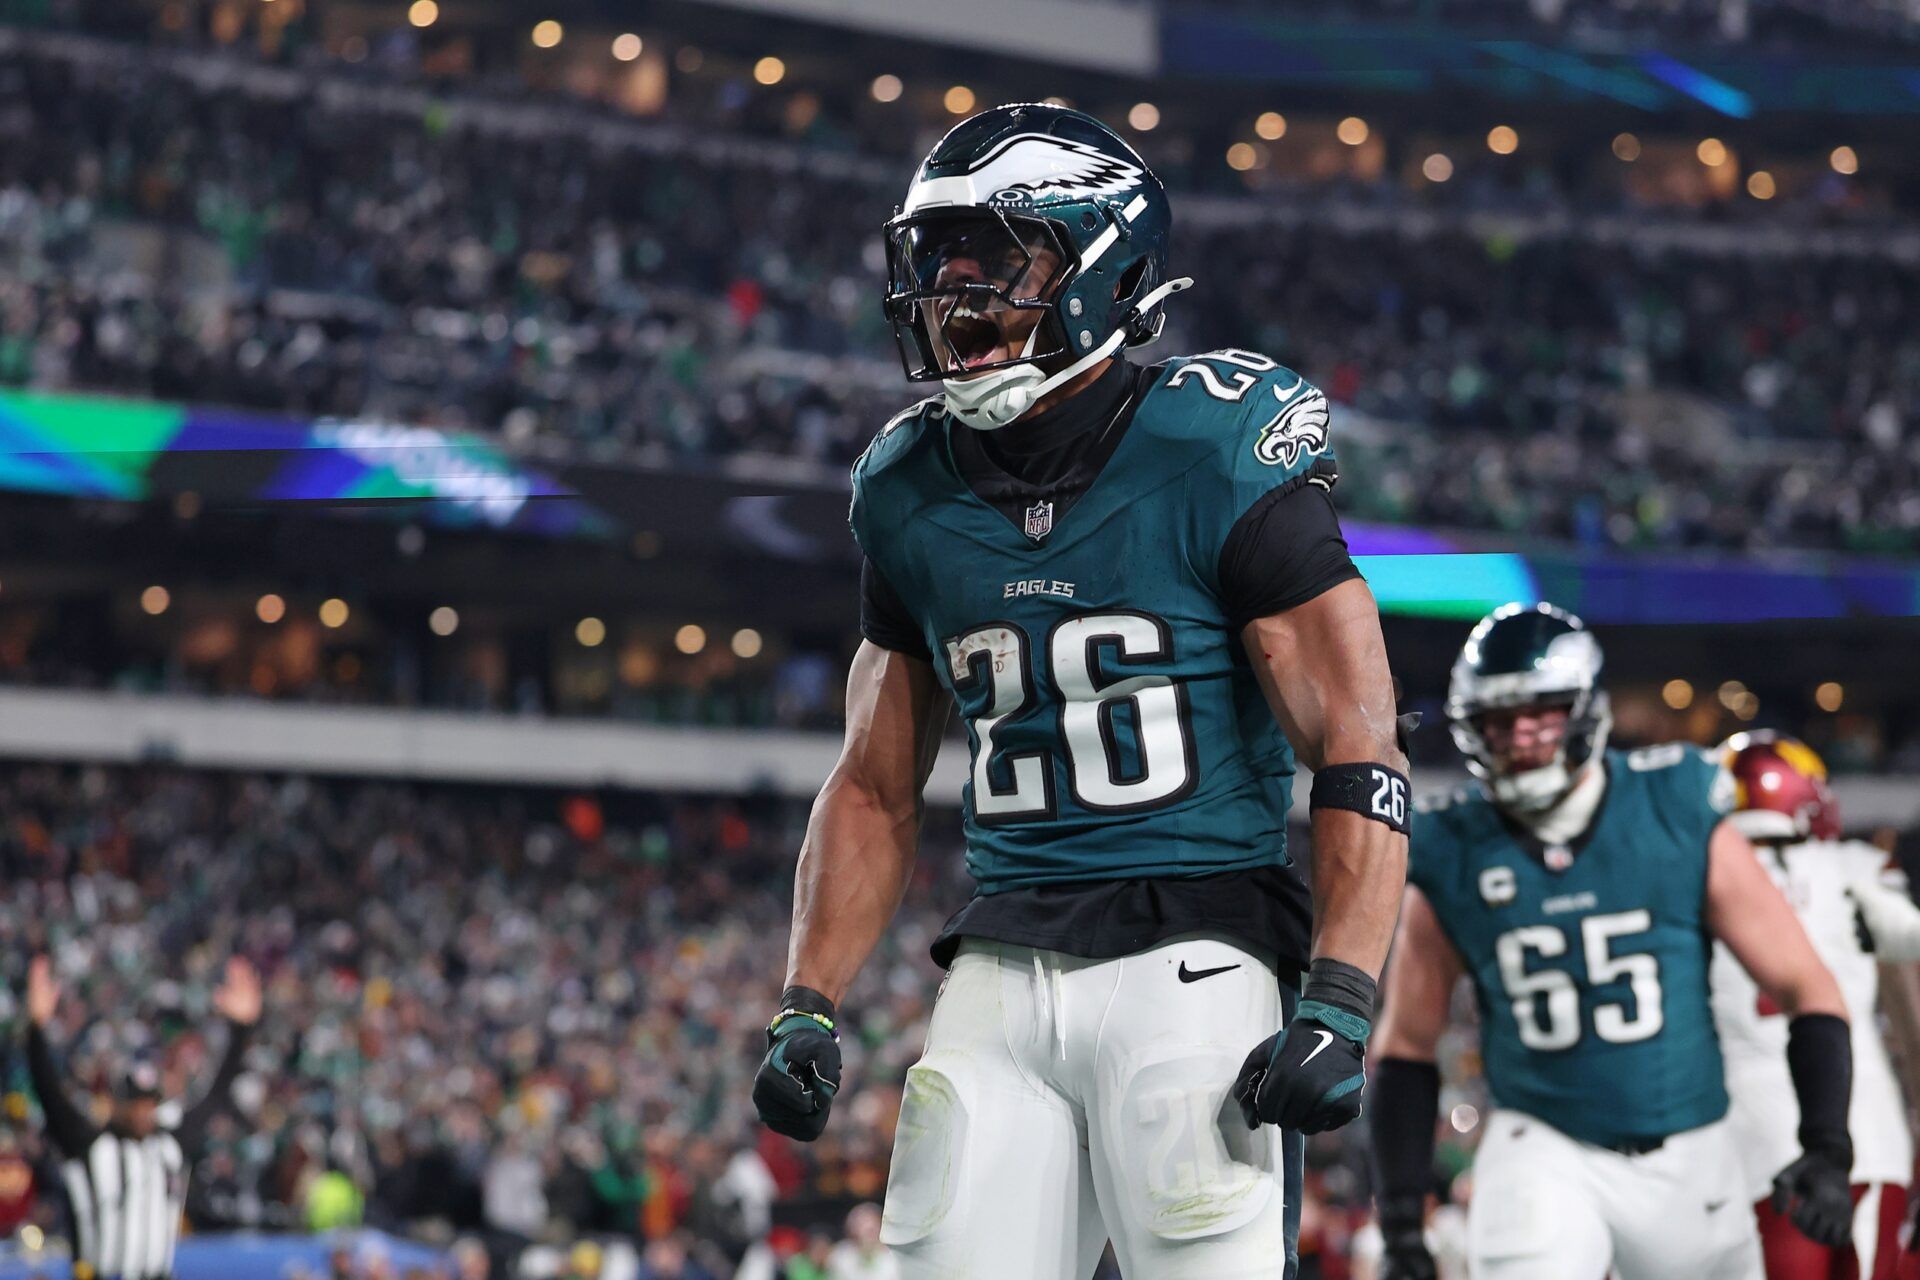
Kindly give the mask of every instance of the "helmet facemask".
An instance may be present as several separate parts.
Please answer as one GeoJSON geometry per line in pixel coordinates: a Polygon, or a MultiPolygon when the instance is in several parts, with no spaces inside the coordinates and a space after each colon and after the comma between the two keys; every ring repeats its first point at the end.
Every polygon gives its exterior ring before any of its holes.
{"type": "Polygon", "coordinates": [[[890,282],[886,307],[909,379],[917,381],[970,379],[986,373],[1050,360],[1067,352],[1065,332],[1054,302],[1063,283],[1075,274],[1078,263],[1056,228],[1046,219],[1008,215],[988,207],[929,211],[896,219],[886,229],[890,282]]]}
{"type": "Polygon", "coordinates": [[[1488,625],[1511,615],[1503,610],[1481,624],[1456,663],[1450,681],[1446,712],[1454,740],[1473,774],[1482,780],[1500,806],[1520,814],[1538,814],[1554,807],[1572,791],[1586,765],[1604,752],[1612,721],[1608,696],[1599,685],[1602,657],[1596,640],[1585,630],[1568,630],[1548,640],[1538,658],[1519,669],[1486,669],[1479,645],[1488,625]],[[1547,762],[1519,770],[1488,741],[1484,719],[1490,712],[1560,706],[1567,710],[1566,725],[1547,762]]]}

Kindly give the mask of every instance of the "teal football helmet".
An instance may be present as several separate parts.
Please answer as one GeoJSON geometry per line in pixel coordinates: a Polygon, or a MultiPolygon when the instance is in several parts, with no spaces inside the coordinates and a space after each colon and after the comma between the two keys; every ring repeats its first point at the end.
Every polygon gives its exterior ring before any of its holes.
{"type": "Polygon", "coordinates": [[[890,279],[884,304],[910,380],[942,380],[950,412],[974,428],[994,429],[1016,420],[1046,393],[1126,346],[1142,346],[1160,334],[1163,300],[1193,282],[1167,276],[1170,205],[1164,187],[1137,152],[1109,127],[1084,113],[1046,104],[1014,104],[980,113],[952,129],[923,161],[898,212],[885,227],[890,279]]]}
{"type": "Polygon", "coordinates": [[[1600,685],[1604,659],[1596,639],[1577,616],[1549,603],[1527,606],[1513,602],[1494,611],[1476,624],[1452,669],[1445,709],[1454,741],[1467,760],[1469,770],[1486,784],[1497,802],[1517,812],[1538,812],[1551,807],[1571,791],[1584,765],[1603,754],[1612,723],[1608,694],[1600,685]],[[1506,770],[1490,750],[1479,721],[1490,710],[1559,705],[1569,709],[1568,724],[1551,764],[1527,770],[1506,770]]]}

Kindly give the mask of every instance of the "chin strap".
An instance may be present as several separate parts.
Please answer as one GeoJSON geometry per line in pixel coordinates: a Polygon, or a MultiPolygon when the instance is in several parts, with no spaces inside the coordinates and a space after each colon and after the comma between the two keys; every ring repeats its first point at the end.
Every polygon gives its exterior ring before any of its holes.
{"type": "MultiPolygon", "coordinates": [[[[1129,320],[1144,324],[1152,308],[1174,295],[1194,286],[1193,278],[1179,277],[1168,281],[1152,290],[1130,309],[1129,320]]],[[[1159,326],[1155,324],[1150,342],[1158,337],[1159,326]]]]}
{"type": "Polygon", "coordinates": [[[965,424],[977,430],[996,430],[1015,421],[1049,392],[1071,380],[1092,365],[1115,354],[1124,340],[1124,331],[1116,330],[1107,340],[1058,372],[1048,376],[1034,365],[1025,364],[943,382],[944,398],[948,411],[965,424]]]}
{"type": "MultiPolygon", "coordinates": [[[[1127,320],[1102,343],[1056,373],[1048,375],[1030,363],[961,378],[946,379],[942,382],[947,409],[960,421],[976,430],[996,430],[1017,420],[1050,391],[1062,386],[1095,364],[1116,354],[1125,342],[1128,330],[1166,299],[1193,286],[1192,278],[1180,277],[1154,288],[1129,310],[1127,320]]],[[[1021,354],[1028,357],[1040,330],[1036,326],[1021,354]]]]}

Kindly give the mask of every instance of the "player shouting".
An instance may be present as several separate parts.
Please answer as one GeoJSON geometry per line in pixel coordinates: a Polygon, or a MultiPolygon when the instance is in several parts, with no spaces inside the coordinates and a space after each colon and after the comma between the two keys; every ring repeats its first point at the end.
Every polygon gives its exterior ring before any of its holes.
{"type": "Polygon", "coordinates": [[[921,1061],[908,1073],[882,1226],[905,1276],[1085,1280],[1110,1235],[1125,1273],[1160,1280],[1268,1280],[1294,1271],[1302,1133],[1337,1127],[1359,1114],[1363,1049],[1404,873],[1407,786],[1376,605],[1348,556],[1328,494],[1334,479],[1325,397],[1298,375],[1241,350],[1135,365],[1123,353],[1157,336],[1163,300],[1191,282],[1169,277],[1165,188],[1120,136],[1085,114],[1037,103],[992,109],[955,127],[924,161],[886,234],[892,277],[886,302],[911,377],[943,388],[887,425],[854,468],[852,526],[865,555],[862,645],[850,670],[845,751],[818,799],[800,857],[788,975],[754,1097],[769,1126],[804,1140],[820,1134],[841,1083],[837,1004],[899,904],[914,860],[923,784],[951,696],[967,725],[973,760],[964,800],[968,866],[978,888],[933,948],[948,973],[921,1061]],[[1296,758],[1314,767],[1312,923],[1285,841],[1296,758]]]}

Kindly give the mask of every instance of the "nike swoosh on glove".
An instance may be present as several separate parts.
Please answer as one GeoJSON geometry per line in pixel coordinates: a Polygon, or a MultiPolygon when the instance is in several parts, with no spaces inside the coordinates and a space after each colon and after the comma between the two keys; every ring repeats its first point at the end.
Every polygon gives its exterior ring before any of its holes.
{"type": "Polygon", "coordinates": [[[1303,1000],[1288,1026],[1255,1048],[1243,1063],[1233,1089],[1249,1129],[1269,1122],[1288,1130],[1310,1134],[1340,1128],[1361,1115],[1364,1044],[1370,1029],[1369,1020],[1315,1000],[1303,1000]]]}
{"type": "Polygon", "coordinates": [[[761,1119],[773,1131],[797,1140],[812,1142],[824,1132],[833,1100],[841,1082],[841,1054],[833,1033],[813,1017],[803,1014],[787,1014],[768,1029],[769,1049],[755,1076],[752,1097],[761,1119]]]}
{"type": "Polygon", "coordinates": [[[1773,1181],[1772,1205],[1775,1212],[1788,1216],[1798,1230],[1816,1243],[1832,1249],[1847,1245],[1851,1239],[1853,1208],[1849,1184],[1849,1170],[1825,1155],[1807,1151],[1783,1170],[1773,1181]]]}

